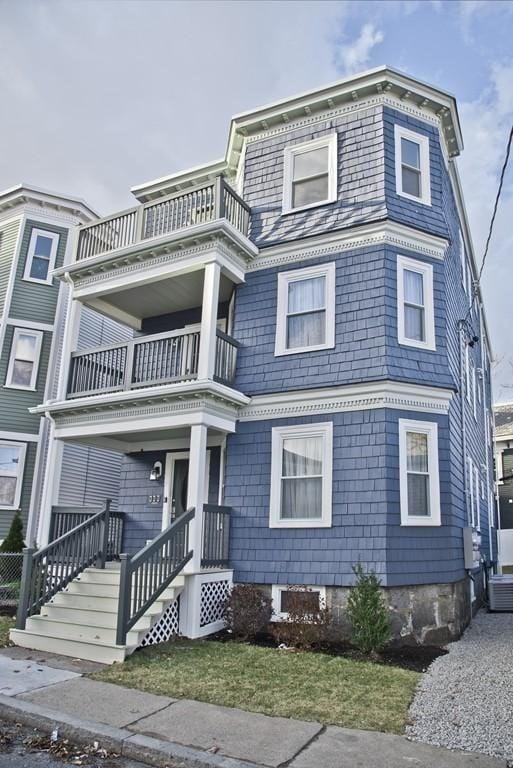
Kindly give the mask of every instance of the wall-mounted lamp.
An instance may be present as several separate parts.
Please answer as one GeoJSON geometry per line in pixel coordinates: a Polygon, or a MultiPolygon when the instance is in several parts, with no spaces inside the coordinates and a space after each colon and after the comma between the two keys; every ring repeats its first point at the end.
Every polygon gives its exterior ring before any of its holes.
{"type": "Polygon", "coordinates": [[[162,476],[162,462],[158,461],[156,461],[153,466],[150,473],[150,480],[153,481],[159,480],[162,476]]]}

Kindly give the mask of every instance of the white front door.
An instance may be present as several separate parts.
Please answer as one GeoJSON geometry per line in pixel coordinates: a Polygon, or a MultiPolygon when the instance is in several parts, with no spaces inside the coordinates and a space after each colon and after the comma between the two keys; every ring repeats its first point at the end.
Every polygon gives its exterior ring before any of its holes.
{"type": "MultiPolygon", "coordinates": [[[[162,530],[166,529],[173,521],[186,511],[189,464],[189,451],[180,452],[167,453],[166,458],[164,484],[164,502],[163,509],[162,530]]],[[[210,455],[210,450],[207,451],[204,497],[205,504],[208,502],[210,455]]]]}

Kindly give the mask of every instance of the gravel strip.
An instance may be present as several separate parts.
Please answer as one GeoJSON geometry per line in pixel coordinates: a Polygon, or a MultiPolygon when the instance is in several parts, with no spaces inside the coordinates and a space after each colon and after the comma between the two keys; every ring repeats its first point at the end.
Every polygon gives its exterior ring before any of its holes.
{"type": "Polygon", "coordinates": [[[411,739],[434,745],[479,752],[513,761],[513,614],[487,613],[481,610],[461,640],[450,645],[448,654],[435,660],[423,677],[410,710],[410,724],[407,728],[407,736],[411,739]]]}

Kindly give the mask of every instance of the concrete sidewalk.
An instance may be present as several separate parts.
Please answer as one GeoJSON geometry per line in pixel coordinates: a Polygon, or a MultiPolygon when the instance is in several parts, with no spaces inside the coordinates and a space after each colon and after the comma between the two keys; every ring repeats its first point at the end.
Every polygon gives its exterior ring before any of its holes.
{"type": "Polygon", "coordinates": [[[177,700],[90,680],[75,672],[56,669],[55,660],[52,668],[26,659],[11,659],[2,653],[0,660],[0,718],[24,723],[48,731],[58,725],[60,736],[82,743],[94,741],[127,757],[154,765],[189,768],[244,768],[289,766],[293,768],[402,768],[506,768],[506,762],[473,753],[454,752],[440,748],[411,742],[402,737],[367,731],[352,730],[283,718],[278,718],[187,700],[177,700]]]}

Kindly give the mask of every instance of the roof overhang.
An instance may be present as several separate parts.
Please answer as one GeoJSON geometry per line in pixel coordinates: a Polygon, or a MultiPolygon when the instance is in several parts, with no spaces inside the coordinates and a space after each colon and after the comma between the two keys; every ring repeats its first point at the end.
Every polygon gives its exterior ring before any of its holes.
{"type": "Polygon", "coordinates": [[[48,210],[76,218],[78,223],[85,224],[98,218],[97,212],[88,205],[83,199],[58,193],[24,183],[0,191],[0,214],[7,213],[14,213],[17,209],[21,210],[24,206],[29,205],[48,210]]]}

